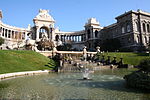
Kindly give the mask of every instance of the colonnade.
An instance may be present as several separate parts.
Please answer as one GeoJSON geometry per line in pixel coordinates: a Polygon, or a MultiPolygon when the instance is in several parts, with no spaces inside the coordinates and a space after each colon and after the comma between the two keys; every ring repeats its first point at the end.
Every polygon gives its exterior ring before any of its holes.
{"type": "Polygon", "coordinates": [[[14,39],[21,40],[26,39],[27,35],[27,32],[23,31],[19,31],[6,28],[2,27],[0,27],[0,37],[2,37],[8,39],[14,39]]]}
{"type": "MultiPolygon", "coordinates": [[[[81,42],[85,41],[85,34],[81,34],[79,35],[56,35],[55,39],[56,37],[57,38],[63,42],[71,41],[72,42],[81,42]]],[[[56,40],[57,40],[58,39],[56,39],[56,40]]]]}

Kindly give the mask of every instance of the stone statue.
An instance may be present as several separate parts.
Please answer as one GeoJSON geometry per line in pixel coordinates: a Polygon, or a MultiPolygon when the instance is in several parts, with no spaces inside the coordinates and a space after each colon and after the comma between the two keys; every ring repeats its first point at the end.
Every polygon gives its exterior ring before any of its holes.
{"type": "Polygon", "coordinates": [[[83,52],[83,60],[86,61],[87,55],[86,45],[85,47],[84,45],[83,52]]]}
{"type": "Polygon", "coordinates": [[[99,53],[100,53],[100,47],[98,46],[95,48],[97,49],[96,52],[99,53]]]}

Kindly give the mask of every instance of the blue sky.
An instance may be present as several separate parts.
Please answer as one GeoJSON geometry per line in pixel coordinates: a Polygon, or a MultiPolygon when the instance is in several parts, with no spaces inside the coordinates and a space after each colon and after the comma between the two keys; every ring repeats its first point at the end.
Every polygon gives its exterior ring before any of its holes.
{"type": "Polygon", "coordinates": [[[125,11],[134,10],[140,9],[145,11],[150,12],[150,8],[149,3],[150,5],[150,0],[1,0],[0,3],[0,8],[3,12],[3,22],[10,25],[19,27],[23,27],[26,28],[30,23],[33,27],[33,18],[38,14],[38,10],[41,8],[42,9],[46,9],[50,10],[50,13],[52,16],[56,21],[56,22],[55,26],[60,28],[60,30],[65,31],[76,31],[84,29],[85,24],[89,18],[94,17],[100,22],[101,26],[106,26],[116,22],[115,17],[119,16],[119,15],[124,13],[125,11]]]}

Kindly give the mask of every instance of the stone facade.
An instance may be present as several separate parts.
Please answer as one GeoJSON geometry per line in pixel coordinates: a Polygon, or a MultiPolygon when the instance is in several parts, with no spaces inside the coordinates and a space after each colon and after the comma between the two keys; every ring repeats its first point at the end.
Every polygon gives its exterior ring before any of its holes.
{"type": "Polygon", "coordinates": [[[123,14],[117,17],[116,18],[117,22],[108,26],[104,27],[101,27],[98,21],[94,18],[90,18],[88,21],[85,25],[85,29],[80,31],[72,32],[63,32],[61,31],[57,28],[55,28],[55,21],[51,15],[50,15],[48,10],[44,10],[40,9],[38,15],[33,19],[34,25],[32,28],[29,24],[28,28],[20,28],[4,24],[2,21],[2,11],[0,11],[0,37],[1,37],[5,39],[5,44],[4,42],[3,47],[5,46],[10,49],[23,46],[25,45],[27,41],[34,45],[42,39],[43,37],[54,42],[55,46],[61,45],[65,43],[69,43],[73,45],[71,46],[79,50],[83,49],[84,46],[87,46],[87,49],[93,51],[98,46],[102,46],[100,45],[104,40],[111,39],[119,39],[122,45],[122,49],[126,49],[134,51],[143,50],[148,47],[148,44],[150,40],[150,13],[144,12],[140,10],[136,11],[130,11],[123,14]]]}

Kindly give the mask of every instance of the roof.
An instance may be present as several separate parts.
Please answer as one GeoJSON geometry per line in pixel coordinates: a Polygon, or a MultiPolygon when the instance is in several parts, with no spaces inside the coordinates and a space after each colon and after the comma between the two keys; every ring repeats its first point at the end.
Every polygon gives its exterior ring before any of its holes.
{"type": "Polygon", "coordinates": [[[145,15],[150,16],[150,13],[148,12],[143,11],[139,9],[136,11],[131,10],[127,12],[125,12],[125,13],[121,15],[116,17],[115,19],[118,19],[132,13],[145,15]]]}

